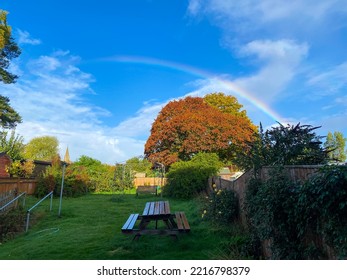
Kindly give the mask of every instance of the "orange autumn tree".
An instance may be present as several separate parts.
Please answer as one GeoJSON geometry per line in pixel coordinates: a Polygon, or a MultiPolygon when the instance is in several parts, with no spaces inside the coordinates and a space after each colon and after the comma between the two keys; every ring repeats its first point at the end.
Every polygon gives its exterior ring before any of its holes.
{"type": "Polygon", "coordinates": [[[145,145],[145,154],[147,158],[153,162],[162,162],[166,167],[179,160],[189,160],[194,155],[199,152],[213,152],[219,154],[222,159],[230,159],[235,155],[235,151],[239,151],[252,139],[256,127],[251,122],[249,119],[241,114],[235,115],[228,112],[224,112],[206,102],[203,98],[197,97],[186,97],[186,98],[170,102],[161,110],[153,124],[151,129],[151,133],[145,145]]]}

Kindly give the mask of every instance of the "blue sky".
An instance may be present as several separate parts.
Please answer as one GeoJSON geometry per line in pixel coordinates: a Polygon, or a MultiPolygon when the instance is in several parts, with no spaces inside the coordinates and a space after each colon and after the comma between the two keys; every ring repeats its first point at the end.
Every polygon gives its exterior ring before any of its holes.
{"type": "Polygon", "coordinates": [[[108,163],[113,164],[142,154],[152,123],[160,110],[167,102],[190,95],[199,96],[219,91],[236,96],[254,123],[270,127],[278,121],[285,123],[299,123],[323,127],[317,132],[323,136],[329,131],[340,131],[347,137],[347,9],[346,0],[262,0],[205,0],[175,1],[143,0],[111,1],[105,0],[15,1],[2,1],[0,8],[9,11],[8,22],[12,27],[14,36],[22,50],[22,55],[12,63],[11,70],[20,76],[18,83],[11,85],[0,85],[1,94],[10,97],[12,106],[23,116],[23,123],[17,126],[17,132],[24,137],[26,142],[37,136],[49,135],[58,137],[62,157],[68,145],[72,161],[84,154],[108,163]]]}

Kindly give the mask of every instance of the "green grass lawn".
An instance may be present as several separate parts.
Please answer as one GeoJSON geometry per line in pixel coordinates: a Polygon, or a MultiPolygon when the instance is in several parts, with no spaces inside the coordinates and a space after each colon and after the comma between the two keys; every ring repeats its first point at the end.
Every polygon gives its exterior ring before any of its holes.
{"type": "MultiPolygon", "coordinates": [[[[219,259],[225,257],[225,249],[231,237],[230,231],[211,227],[210,223],[201,219],[201,210],[198,200],[192,200],[186,201],[169,199],[171,211],[184,211],[191,226],[191,233],[179,235],[177,241],[168,236],[154,235],[144,235],[137,241],[132,241],[133,235],[125,235],[121,233],[121,227],[127,219],[130,213],[142,213],[146,201],[152,201],[162,199],[151,195],[142,195],[137,197],[133,194],[91,194],[77,198],[65,198],[63,202],[61,219],[57,216],[59,202],[58,198],[53,200],[53,212],[48,212],[49,199],[42,204],[34,213],[33,223],[30,227],[28,233],[21,234],[15,238],[0,245],[0,259],[19,259],[30,260],[34,259],[65,260],[87,259],[91,260],[120,259],[164,260],[175,259],[219,259]]],[[[33,205],[39,200],[34,197],[27,197],[27,208],[33,205]]]]}

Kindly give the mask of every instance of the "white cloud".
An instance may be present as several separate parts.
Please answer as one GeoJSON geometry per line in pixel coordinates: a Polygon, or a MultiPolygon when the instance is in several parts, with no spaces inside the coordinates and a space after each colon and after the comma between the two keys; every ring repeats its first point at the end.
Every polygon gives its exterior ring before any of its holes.
{"type": "MultiPolygon", "coordinates": [[[[58,52],[48,56],[42,56],[29,62],[23,74],[16,84],[6,85],[0,84],[1,94],[10,97],[11,105],[19,112],[23,119],[23,123],[18,125],[17,132],[24,137],[26,143],[34,137],[48,135],[57,137],[60,143],[60,155],[64,155],[67,145],[73,161],[82,155],[87,155],[98,159],[103,162],[113,164],[127,159],[132,156],[143,154],[144,142],[126,134],[129,129],[133,129],[133,123],[124,123],[117,128],[109,127],[103,123],[102,118],[110,116],[110,112],[87,102],[89,94],[95,94],[91,87],[94,78],[89,74],[82,71],[76,66],[77,58],[70,55],[66,52],[58,52]]],[[[137,128],[142,128],[142,119],[137,119],[137,128]]],[[[141,114],[146,114],[146,110],[142,110],[141,114]]]]}
{"type": "Polygon", "coordinates": [[[41,44],[41,40],[32,38],[31,37],[29,33],[30,32],[19,30],[21,29],[17,29],[18,37],[18,44],[22,44],[37,45],[41,44]]]}
{"type": "Polygon", "coordinates": [[[113,131],[115,134],[122,135],[126,137],[148,137],[150,133],[151,126],[160,111],[168,102],[157,104],[151,104],[149,103],[144,105],[136,114],[136,115],[125,120],[115,127],[113,131]]]}
{"type": "Polygon", "coordinates": [[[201,0],[190,0],[189,3],[188,8],[188,12],[193,15],[195,15],[200,11],[201,7],[201,0]]]}
{"type": "Polygon", "coordinates": [[[274,41],[267,40],[263,41],[253,41],[244,46],[240,51],[240,54],[248,56],[254,56],[258,64],[261,65],[258,71],[248,76],[238,78],[234,80],[236,84],[250,92],[267,103],[273,103],[278,98],[282,98],[280,96],[298,72],[298,68],[307,55],[309,47],[305,44],[299,44],[293,41],[287,40],[282,40],[274,41]]]}
{"type": "Polygon", "coordinates": [[[206,15],[213,19],[215,23],[227,30],[231,28],[235,31],[242,33],[261,29],[265,27],[272,29],[271,33],[279,30],[283,31],[284,27],[287,31],[292,30],[296,27],[301,27],[296,32],[314,27],[328,18],[337,15],[347,13],[347,8],[344,0],[334,0],[330,1],[320,0],[294,0],[290,1],[284,0],[264,0],[260,1],[256,0],[209,0],[205,1],[191,0],[188,7],[188,12],[195,16],[202,14],[206,15]]]}
{"type": "Polygon", "coordinates": [[[331,68],[330,70],[313,75],[307,82],[308,85],[320,90],[318,91],[319,95],[321,96],[335,94],[341,92],[346,92],[347,86],[347,61],[331,68]]]}

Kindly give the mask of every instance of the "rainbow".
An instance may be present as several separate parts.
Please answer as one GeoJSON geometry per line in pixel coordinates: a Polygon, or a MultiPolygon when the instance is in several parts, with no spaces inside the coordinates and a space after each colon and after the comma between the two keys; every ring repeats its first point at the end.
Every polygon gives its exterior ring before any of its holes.
{"type": "Polygon", "coordinates": [[[284,123],[284,119],[267,104],[261,100],[257,98],[252,94],[243,89],[230,80],[218,77],[217,75],[201,69],[185,64],[148,57],[138,56],[115,56],[103,59],[103,61],[112,61],[126,63],[132,63],[148,65],[153,66],[158,66],[168,68],[179,71],[185,72],[195,76],[207,79],[207,78],[211,79],[212,78],[224,85],[234,94],[240,96],[248,101],[267,115],[275,121],[282,123],[284,123]]]}

